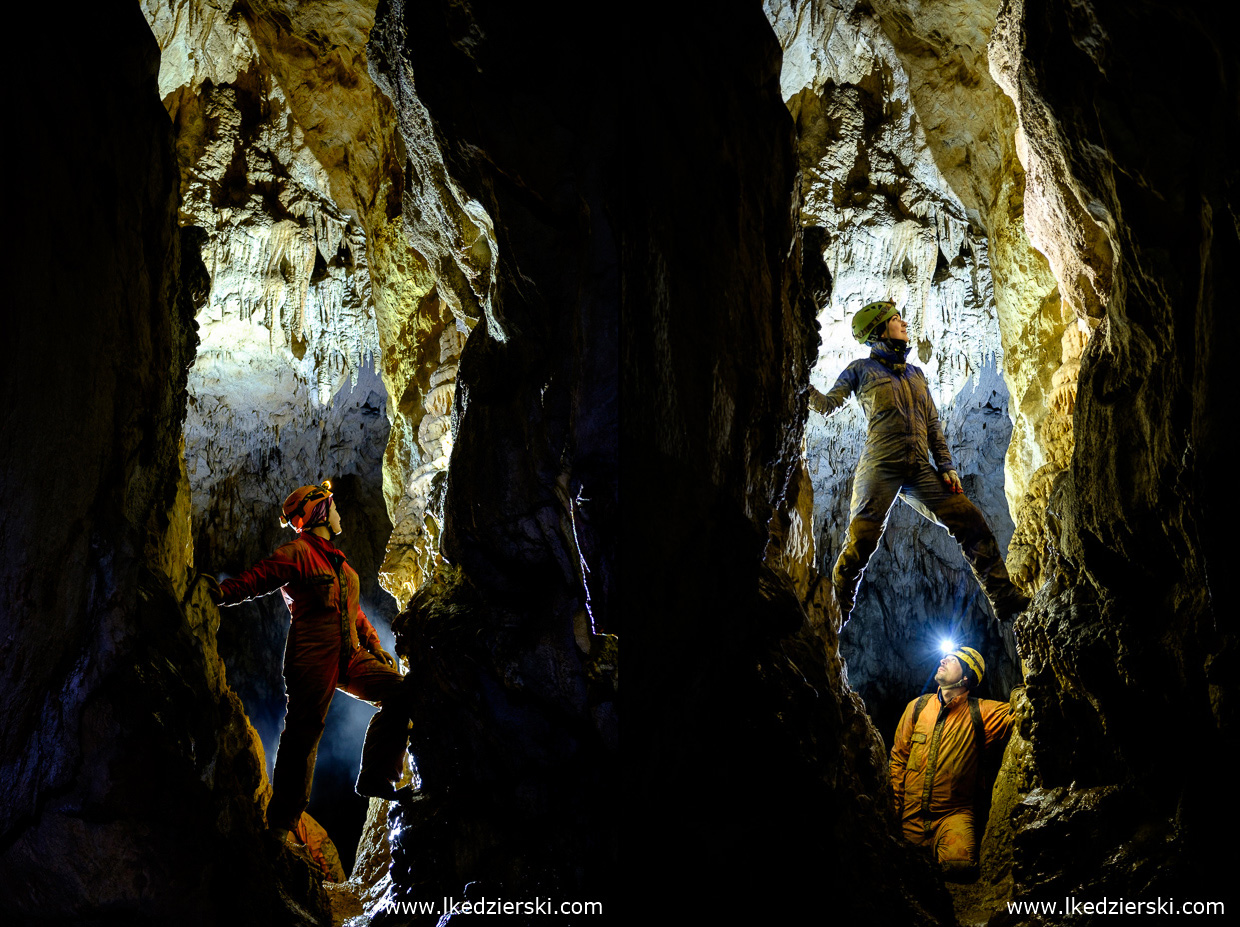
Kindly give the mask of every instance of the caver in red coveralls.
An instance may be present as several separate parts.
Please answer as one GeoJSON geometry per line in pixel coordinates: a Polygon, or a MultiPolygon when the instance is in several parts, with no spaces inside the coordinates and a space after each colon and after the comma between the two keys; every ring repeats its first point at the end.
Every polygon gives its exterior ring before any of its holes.
{"type": "Polygon", "coordinates": [[[277,753],[273,782],[273,796],[267,812],[269,828],[292,830],[308,804],[317,749],[336,687],[368,702],[380,702],[379,710],[371,719],[364,742],[358,792],[377,795],[363,785],[399,780],[410,725],[401,673],[374,656],[383,651],[376,632],[359,607],[359,576],[332,542],[307,530],[241,575],[220,584],[220,605],[232,605],[280,589],[292,616],[283,667],[287,696],[287,714],[277,753]]]}

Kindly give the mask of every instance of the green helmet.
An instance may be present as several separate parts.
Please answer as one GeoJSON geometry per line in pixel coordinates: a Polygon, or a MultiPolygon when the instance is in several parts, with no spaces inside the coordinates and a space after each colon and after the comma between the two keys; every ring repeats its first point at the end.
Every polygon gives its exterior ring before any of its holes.
{"type": "Polygon", "coordinates": [[[870,343],[891,317],[897,314],[896,303],[886,300],[869,303],[857,312],[852,321],[852,332],[856,340],[863,345],[870,343]]]}

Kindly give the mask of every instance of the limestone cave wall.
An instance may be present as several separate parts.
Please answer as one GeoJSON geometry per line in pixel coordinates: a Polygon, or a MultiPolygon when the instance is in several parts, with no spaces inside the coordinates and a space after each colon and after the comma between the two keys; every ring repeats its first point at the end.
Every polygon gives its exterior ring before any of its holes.
{"type": "MultiPolygon", "coordinates": [[[[1006,554],[1013,529],[1006,493],[1004,461],[1012,438],[999,303],[991,268],[989,217],[957,194],[924,125],[926,108],[914,97],[913,80],[886,29],[887,19],[864,3],[766,3],[763,7],[783,47],[780,88],[795,122],[803,191],[800,214],[808,260],[821,258],[830,283],[816,301],[821,341],[810,382],[825,393],[849,361],[866,353],[851,336],[851,316],[867,302],[893,298],[908,323],[918,365],[925,371],[958,472],[1006,554]]],[[[849,681],[889,743],[905,704],[928,684],[944,637],[971,644],[987,656],[990,691],[1004,698],[1021,677],[1013,640],[999,629],[956,542],[904,504],[895,506],[881,546],[867,570],[851,622],[839,637],[849,681]]],[[[828,577],[846,537],[854,471],[865,440],[865,421],[858,405],[853,401],[829,419],[809,414],[804,451],[813,486],[816,569],[828,577]]],[[[991,134],[976,141],[977,151],[994,144],[995,123],[977,120],[991,134]]],[[[992,97],[1004,98],[987,75],[992,97]]]]}
{"type": "Polygon", "coordinates": [[[432,4],[381,3],[368,48],[372,76],[392,102],[406,152],[404,219],[428,239],[419,248],[436,255],[442,286],[479,316],[460,355],[452,411],[452,451],[443,498],[442,567],[418,591],[396,623],[398,652],[408,661],[415,688],[414,745],[422,791],[396,813],[392,843],[393,898],[426,898],[448,885],[456,897],[549,895],[616,900],[618,760],[615,513],[617,502],[617,298],[615,268],[614,58],[581,42],[582,23],[565,9],[524,10],[502,3],[432,4]],[[464,250],[473,262],[468,276],[457,272],[463,249],[455,226],[427,221],[430,208],[475,222],[464,250]]]}
{"type": "Polygon", "coordinates": [[[4,697],[0,882],[6,919],[16,923],[134,923],[307,922],[325,902],[313,881],[264,852],[261,841],[265,781],[258,738],[226,680],[216,646],[217,615],[201,586],[193,583],[190,493],[182,457],[187,375],[197,342],[193,316],[206,297],[209,277],[177,214],[179,179],[170,124],[156,92],[159,51],[136,5],[123,12],[104,6],[81,11],[56,33],[62,61],[20,95],[16,124],[23,142],[23,174],[14,205],[28,228],[15,253],[25,272],[14,293],[11,356],[2,376],[5,402],[0,530],[4,546],[2,614],[4,697]],[[81,105],[73,119],[55,115],[69,99],[81,105]]]}
{"type": "MultiPolygon", "coordinates": [[[[984,922],[1009,898],[1227,896],[1212,851],[1220,832],[1196,802],[1214,789],[1207,758],[1230,739],[1231,636],[1219,624],[1210,578],[1221,529],[1200,493],[1216,476],[1217,388],[1213,295],[1235,248],[1234,169],[1204,150],[1215,133],[1234,134],[1236,63],[1206,34],[1218,21],[1206,4],[1165,16],[1155,5],[877,4],[766,4],[784,49],[783,94],[795,119],[807,179],[848,223],[834,223],[833,210],[803,212],[807,241],[821,242],[829,270],[838,227],[854,239],[886,224],[870,203],[875,183],[903,177],[896,193],[918,192],[911,157],[890,157],[893,128],[910,113],[943,182],[988,245],[975,251],[992,279],[1002,373],[1012,400],[1005,491],[1016,525],[1008,556],[1014,577],[1039,595],[1037,607],[1016,628],[1027,691],[1013,696],[1022,718],[999,777],[979,885],[955,893],[959,917],[984,922]],[[1192,744],[1171,771],[1136,734],[1180,723],[1192,744]],[[1091,831],[1076,865],[1050,862],[1083,828],[1091,831]],[[1196,70],[1167,80],[1151,63],[1190,58],[1196,70]],[[1144,716],[1145,692],[1156,689],[1176,708],[1144,716]]],[[[853,627],[861,657],[898,679],[901,654],[868,619],[853,627]]],[[[832,433],[822,453],[833,475],[835,454],[853,460],[856,452],[832,433]]],[[[815,511],[829,510],[840,489],[815,486],[815,511]]],[[[892,261],[880,252],[868,279],[890,281],[892,261]]],[[[935,575],[935,564],[896,555],[898,567],[935,575]]],[[[848,287],[861,262],[849,261],[849,273],[830,282],[848,287]]],[[[823,320],[823,349],[831,351],[831,312],[823,320]]],[[[813,415],[806,450],[814,467],[813,415]]],[[[852,667],[846,631],[839,647],[852,667]]],[[[875,236],[888,249],[900,236],[875,236]]],[[[835,291],[819,307],[843,302],[835,291]]],[[[910,532],[894,517],[889,530],[910,532]]]]}
{"type": "Polygon", "coordinates": [[[1226,335],[1217,308],[1235,286],[1238,224],[1236,163],[1215,140],[1237,135],[1237,66],[1211,4],[1045,4],[1003,3],[990,49],[992,71],[1016,104],[1019,154],[1027,170],[1026,217],[1031,239],[1041,242],[1072,311],[1096,325],[1082,355],[1074,415],[1075,444],[1069,468],[1053,481],[1046,513],[1049,575],[1031,613],[1017,626],[1032,712],[1026,728],[1035,785],[1014,814],[1017,891],[1030,895],[1120,893],[1129,898],[1229,899],[1222,849],[1234,817],[1215,800],[1222,792],[1220,757],[1234,739],[1235,631],[1227,622],[1223,559],[1229,546],[1215,492],[1224,464],[1222,392],[1226,335]],[[1151,66],[1154,61],[1176,62],[1173,80],[1151,66]],[[1049,860],[1068,839],[1075,847],[1069,859],[1049,860]]]}
{"type": "Polygon", "coordinates": [[[780,47],[758,5],[734,5],[707,21],[672,14],[658,32],[644,33],[628,69],[624,101],[626,204],[621,254],[623,305],[621,330],[625,445],[643,452],[624,459],[624,564],[639,564],[640,573],[625,584],[624,601],[639,644],[630,674],[636,680],[625,718],[629,795],[635,833],[659,835],[641,853],[651,884],[632,886],[638,897],[654,905],[661,890],[688,891],[709,910],[759,917],[774,885],[790,911],[821,905],[835,917],[878,923],[951,923],[952,904],[928,867],[895,837],[888,811],[885,750],[859,699],[845,684],[825,584],[816,580],[811,525],[813,483],[802,458],[807,386],[817,354],[816,299],[821,292],[823,255],[810,252],[801,232],[805,188],[799,178],[795,127],[780,91],[780,47]]]}
{"type": "MultiPolygon", "coordinates": [[[[291,104],[281,78],[259,44],[268,34],[252,11],[205,2],[146,1],[141,8],[160,46],[159,94],[174,126],[181,179],[180,217],[211,276],[206,299],[195,316],[200,342],[188,380],[189,403],[184,430],[197,570],[233,576],[289,539],[278,520],[280,502],[295,487],[331,477],[344,519],[348,555],[361,576],[363,609],[388,641],[397,603],[378,584],[392,530],[383,495],[383,463],[390,432],[366,231],[352,191],[365,177],[346,185],[319,161],[291,104]]],[[[262,738],[270,774],[286,707],[280,670],[290,615],[279,596],[268,596],[225,611],[218,639],[230,680],[262,738]]],[[[309,810],[340,843],[343,862],[349,868],[368,803],[353,794],[363,728],[371,710],[349,698],[334,700],[309,810]]]]}

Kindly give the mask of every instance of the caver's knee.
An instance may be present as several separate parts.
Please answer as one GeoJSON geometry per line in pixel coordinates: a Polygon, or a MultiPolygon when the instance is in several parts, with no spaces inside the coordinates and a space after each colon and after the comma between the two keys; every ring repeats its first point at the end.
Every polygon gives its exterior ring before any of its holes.
{"type": "Polygon", "coordinates": [[[972,814],[967,811],[943,817],[936,825],[935,855],[940,865],[957,867],[976,866],[977,854],[972,814]]]}
{"type": "Polygon", "coordinates": [[[876,550],[884,529],[883,522],[863,517],[853,518],[849,525],[847,541],[844,549],[841,553],[840,560],[846,562],[859,562],[862,566],[876,550]]]}
{"type": "Polygon", "coordinates": [[[989,538],[993,541],[993,536],[981,512],[973,502],[963,495],[949,495],[933,509],[935,517],[943,524],[962,546],[974,545],[989,538]]]}
{"type": "Polygon", "coordinates": [[[317,700],[310,699],[302,700],[290,698],[285,718],[285,733],[297,736],[318,738],[324,732],[329,700],[326,707],[317,700]]]}

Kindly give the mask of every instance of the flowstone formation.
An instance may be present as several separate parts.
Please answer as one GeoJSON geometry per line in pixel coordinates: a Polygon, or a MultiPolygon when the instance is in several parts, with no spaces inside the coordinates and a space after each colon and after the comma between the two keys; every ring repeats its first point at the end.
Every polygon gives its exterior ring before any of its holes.
{"type": "Polygon", "coordinates": [[[241,8],[262,57],[285,92],[308,146],[329,176],[334,200],[365,229],[369,273],[381,348],[380,372],[388,393],[391,430],[384,458],[384,497],[393,526],[382,571],[382,583],[401,605],[428,579],[437,560],[443,523],[442,496],[451,438],[445,401],[452,394],[457,362],[468,332],[484,317],[493,285],[494,237],[489,218],[476,199],[464,194],[446,167],[439,140],[416,105],[398,113],[374,78],[367,42],[377,16],[374,3],[255,0],[241,8]]]}
{"type": "Polygon", "coordinates": [[[876,0],[873,10],[909,77],[910,95],[936,166],[986,239],[1003,355],[1002,372],[1008,388],[1012,435],[1007,451],[1004,486],[1015,527],[1006,557],[1012,578],[1030,594],[1042,584],[1049,539],[1043,516],[1052,482],[1067,465],[1073,448],[1072,411],[1080,356],[1091,327],[1062,292],[1043,249],[1025,223],[1026,174],[1019,155],[1020,139],[1013,106],[990,69],[988,48],[999,5],[995,0],[947,0],[931,3],[876,0]]]}
{"type": "MultiPolygon", "coordinates": [[[[452,437],[448,424],[457,360],[469,330],[484,313],[493,258],[485,212],[454,186],[443,165],[437,141],[427,133],[407,146],[390,105],[368,73],[365,45],[376,15],[373,3],[217,3],[212,0],[148,0],[142,5],[164,52],[160,89],[177,126],[186,197],[184,219],[201,226],[218,297],[206,319],[205,347],[218,349],[222,375],[204,374],[228,382],[235,367],[253,366],[265,339],[271,347],[255,372],[267,384],[276,374],[285,380],[272,396],[237,403],[241,419],[265,404],[275,407],[254,422],[239,421],[241,451],[278,448],[291,467],[316,461],[315,451],[289,453],[287,435],[328,430],[334,408],[368,403],[369,387],[358,392],[357,377],[376,369],[389,397],[382,491],[392,524],[382,572],[385,588],[403,604],[434,567],[442,524],[442,493],[452,437]],[[418,206],[415,221],[405,222],[401,204],[407,200],[418,206]]],[[[323,475],[363,471],[345,446],[333,446],[323,475]]],[[[255,502],[241,497],[225,507],[235,520],[255,502]]],[[[194,477],[236,494],[222,474],[194,477]]],[[[228,457],[237,441],[208,442],[228,457]]],[[[218,419],[219,403],[211,401],[202,416],[218,419]]]]}
{"type": "Polygon", "coordinates": [[[143,9],[161,46],[160,95],[177,131],[177,152],[182,175],[181,221],[192,229],[211,277],[209,294],[196,319],[201,345],[189,380],[190,402],[186,430],[186,460],[192,486],[200,555],[219,569],[238,567],[270,547],[253,543],[256,531],[270,543],[272,514],[291,488],[316,479],[353,473],[376,483],[386,434],[382,389],[374,374],[380,352],[364,230],[334,199],[329,175],[316,158],[278,80],[264,61],[247,22],[235,9],[224,11],[207,2],[171,3],[147,0],[143,9]]]}
{"type": "MultiPolygon", "coordinates": [[[[907,72],[880,23],[867,5],[769,2],[764,7],[784,51],[780,79],[782,95],[796,123],[803,195],[800,210],[808,261],[822,259],[830,287],[817,301],[821,344],[810,383],[825,393],[848,362],[868,352],[851,337],[851,317],[865,304],[880,298],[894,299],[909,325],[913,362],[925,370],[948,443],[965,488],[1006,550],[1013,528],[1004,491],[1004,459],[1011,435],[1004,361],[986,231],[979,213],[966,207],[939,168],[924,131],[907,72]]],[[[925,688],[938,663],[940,639],[949,638],[980,648],[989,663],[986,697],[993,691],[1003,698],[1020,677],[1012,640],[1002,634],[955,540],[907,506],[896,502],[882,543],[868,566],[850,624],[838,641],[852,688],[862,695],[888,745],[905,704],[925,688]]],[[[866,422],[855,399],[828,419],[811,412],[806,428],[805,453],[813,490],[817,568],[828,578],[846,537],[854,472],[864,444],[866,422]]]]}

